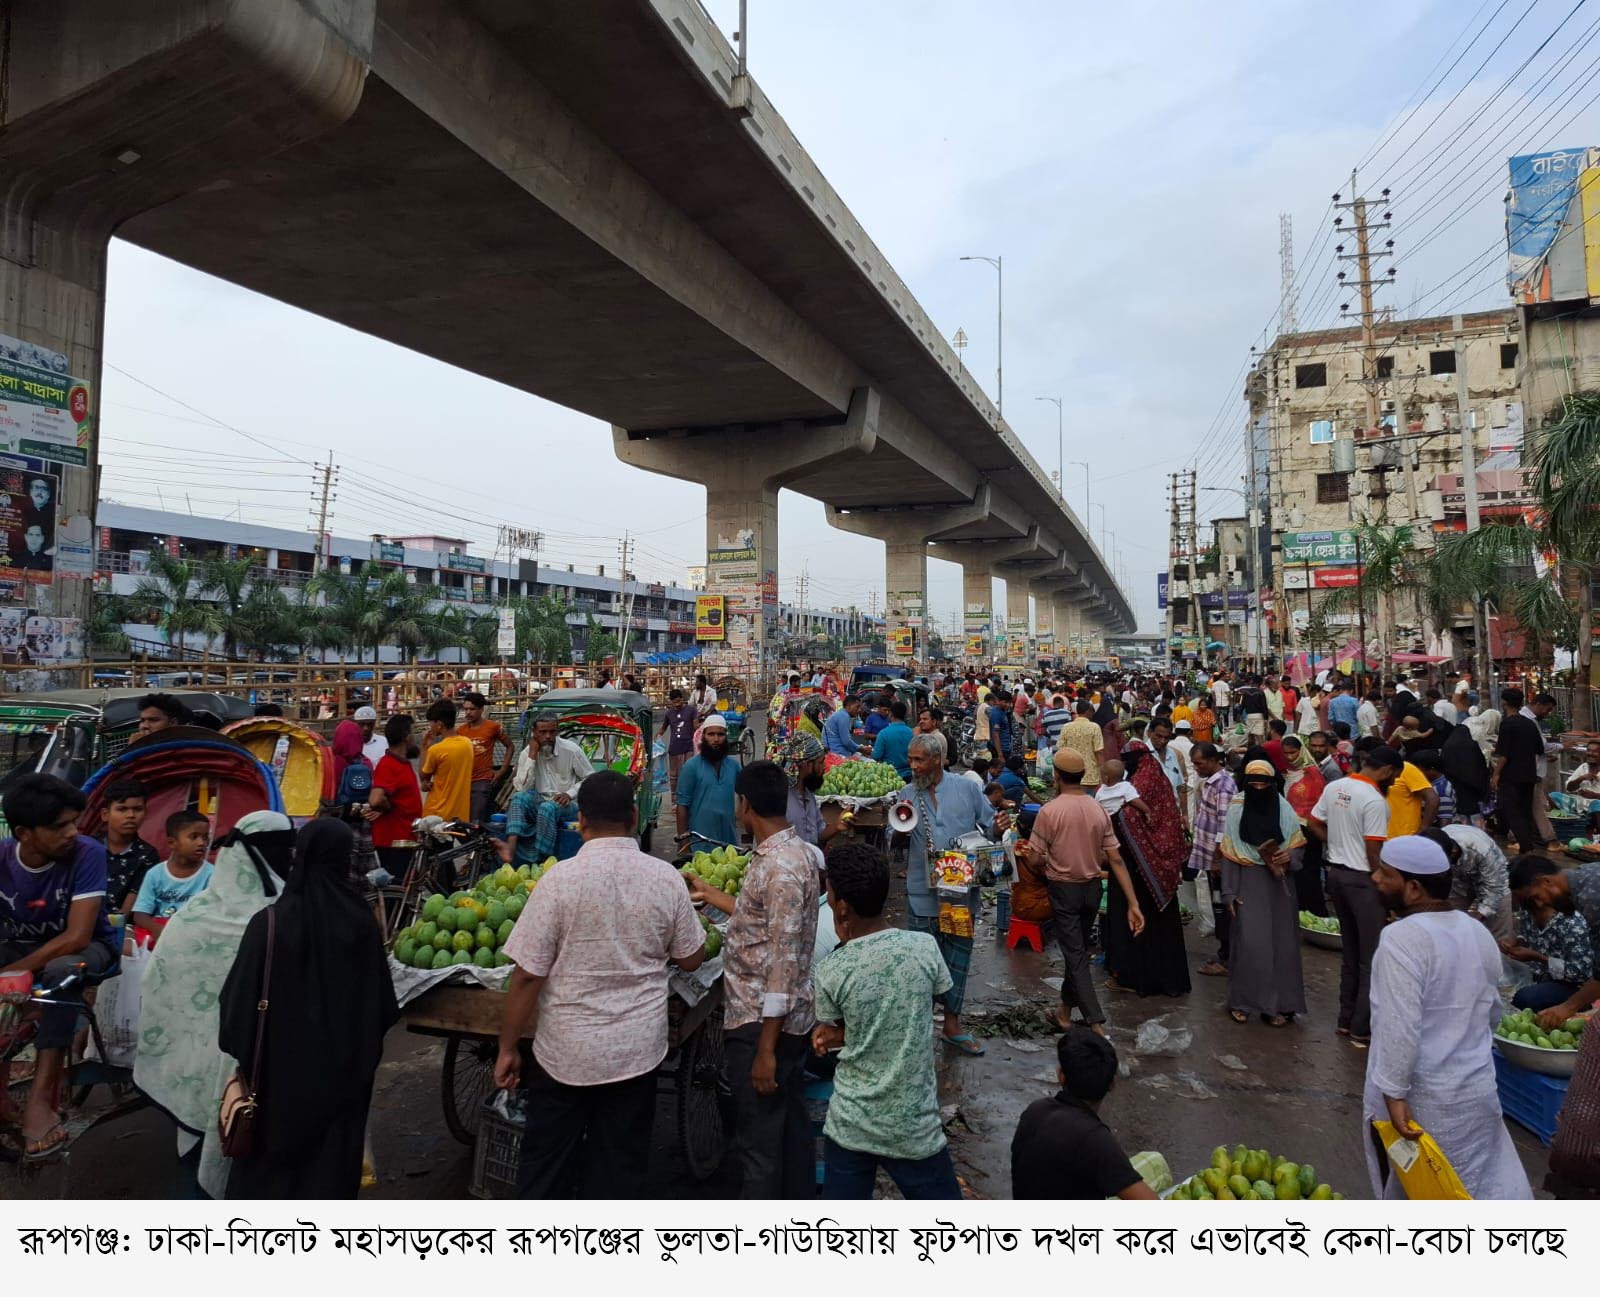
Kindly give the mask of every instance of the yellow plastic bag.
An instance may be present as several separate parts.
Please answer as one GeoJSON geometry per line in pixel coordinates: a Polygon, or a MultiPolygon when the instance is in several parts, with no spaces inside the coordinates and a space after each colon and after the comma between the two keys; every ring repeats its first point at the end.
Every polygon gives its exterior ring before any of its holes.
{"type": "Polygon", "coordinates": [[[1425,1132],[1416,1140],[1402,1136],[1390,1122],[1380,1120],[1372,1123],[1389,1159],[1389,1163],[1410,1200],[1468,1200],[1471,1196],[1436,1142],[1425,1132]]]}

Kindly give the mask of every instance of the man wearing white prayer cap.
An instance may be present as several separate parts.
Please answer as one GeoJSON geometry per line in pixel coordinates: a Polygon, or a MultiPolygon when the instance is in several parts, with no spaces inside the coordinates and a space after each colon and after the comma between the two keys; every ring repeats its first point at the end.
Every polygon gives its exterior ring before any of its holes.
{"type": "Polygon", "coordinates": [[[1374,889],[1394,918],[1383,930],[1371,968],[1372,1038],[1363,1097],[1363,1122],[1369,1172],[1375,1196],[1400,1200],[1406,1193],[1369,1125],[1376,1120],[1390,1121],[1400,1135],[1414,1138],[1424,1131],[1434,1139],[1473,1199],[1531,1199],[1530,1186],[1501,1117],[1492,1053],[1492,1034],[1499,1008],[1500,952],[1484,925],[1449,904],[1451,873],[1448,856],[1437,842],[1416,834],[1385,841],[1371,879],[1374,889]]]}

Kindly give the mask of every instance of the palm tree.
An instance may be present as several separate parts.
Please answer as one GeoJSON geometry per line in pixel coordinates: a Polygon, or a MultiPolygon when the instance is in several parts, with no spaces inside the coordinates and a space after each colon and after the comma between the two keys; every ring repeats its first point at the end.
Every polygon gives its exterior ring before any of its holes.
{"type": "Polygon", "coordinates": [[[572,638],[567,619],[568,606],[554,596],[546,595],[532,601],[521,601],[517,606],[518,657],[531,655],[535,660],[556,663],[571,662],[572,638]]]}
{"type": "MultiPolygon", "coordinates": [[[[1327,614],[1339,610],[1359,611],[1363,616],[1370,614],[1381,661],[1387,664],[1395,647],[1392,642],[1396,629],[1395,596],[1402,589],[1415,588],[1421,583],[1426,555],[1416,547],[1410,526],[1389,526],[1375,522],[1363,513],[1354,527],[1360,558],[1360,584],[1331,591],[1324,596],[1317,611],[1325,618],[1327,614]]],[[[1361,645],[1362,667],[1365,663],[1366,645],[1361,645]]]]}
{"type": "Polygon", "coordinates": [[[1588,391],[1564,398],[1552,411],[1526,456],[1528,484],[1539,509],[1532,523],[1497,523],[1443,538],[1439,546],[1439,580],[1464,599],[1494,599],[1513,614],[1526,630],[1547,643],[1573,650],[1576,658],[1575,709],[1585,725],[1592,714],[1593,599],[1594,568],[1600,563],[1600,392],[1588,391]]]}
{"type": "Polygon", "coordinates": [[[149,570],[139,581],[129,598],[129,605],[138,616],[152,616],[171,647],[182,652],[186,636],[200,633],[208,639],[225,631],[225,621],[218,605],[195,596],[204,583],[199,564],[192,560],[172,556],[162,549],[150,553],[149,570]]]}
{"type": "Polygon", "coordinates": [[[251,573],[256,561],[248,556],[229,559],[218,554],[202,559],[198,569],[198,594],[212,596],[224,617],[221,624],[224,653],[229,659],[238,656],[239,638],[237,630],[239,616],[251,591],[251,573]]]}
{"type": "Polygon", "coordinates": [[[302,617],[303,607],[291,601],[281,586],[268,582],[261,582],[252,587],[231,619],[233,645],[247,654],[266,659],[272,656],[281,656],[287,646],[302,644],[307,621],[302,617]]]}
{"type": "Polygon", "coordinates": [[[130,641],[122,626],[134,615],[126,598],[110,593],[92,595],[90,603],[90,614],[85,629],[85,636],[91,655],[98,652],[117,657],[125,656],[130,651],[130,641]]]}

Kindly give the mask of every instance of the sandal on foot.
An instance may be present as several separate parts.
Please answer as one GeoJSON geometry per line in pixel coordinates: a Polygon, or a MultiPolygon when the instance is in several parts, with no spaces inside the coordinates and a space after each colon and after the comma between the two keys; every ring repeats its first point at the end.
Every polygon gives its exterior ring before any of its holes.
{"type": "Polygon", "coordinates": [[[1269,1027],[1280,1028],[1286,1027],[1289,1023],[1289,1018],[1282,1016],[1273,1016],[1263,1015],[1263,1020],[1269,1027]]]}
{"type": "Polygon", "coordinates": [[[1231,1019],[1236,1023],[1243,1025],[1248,1024],[1249,1020],[1249,1015],[1242,1011],[1235,1009],[1230,1009],[1228,1013],[1231,1019]]]}
{"type": "Polygon", "coordinates": [[[1352,1034],[1350,1038],[1350,1043],[1358,1049],[1365,1050],[1369,1048],[1370,1044],[1370,1037],[1357,1036],[1352,1034]]]}
{"type": "Polygon", "coordinates": [[[58,1123],[37,1140],[27,1139],[23,1140],[23,1159],[29,1162],[44,1160],[63,1150],[70,1141],[70,1137],[65,1127],[58,1123]]]}
{"type": "Polygon", "coordinates": [[[940,1035],[944,1043],[969,1056],[981,1056],[986,1052],[968,1032],[953,1036],[940,1035]]]}
{"type": "Polygon", "coordinates": [[[1344,1037],[1350,1037],[1352,1033],[1350,1028],[1347,1026],[1338,1026],[1336,1029],[1336,1035],[1344,1037]]]}
{"type": "Polygon", "coordinates": [[[1219,961],[1213,960],[1200,966],[1198,970],[1199,975],[1212,976],[1226,976],[1228,971],[1226,966],[1219,961]]]}

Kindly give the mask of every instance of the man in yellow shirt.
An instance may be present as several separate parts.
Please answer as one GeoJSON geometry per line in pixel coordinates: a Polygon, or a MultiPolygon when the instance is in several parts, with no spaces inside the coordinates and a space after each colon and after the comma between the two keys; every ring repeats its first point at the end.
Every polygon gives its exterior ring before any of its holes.
{"type": "Polygon", "coordinates": [[[1438,796],[1427,775],[1411,762],[1406,760],[1399,775],[1393,780],[1386,794],[1389,810],[1388,835],[1390,839],[1417,834],[1434,824],[1438,808],[1438,796]]]}
{"type": "Polygon", "coordinates": [[[1104,746],[1104,735],[1102,727],[1093,721],[1095,707],[1091,702],[1081,701],[1076,705],[1076,718],[1062,728],[1056,742],[1056,751],[1071,750],[1079,754],[1084,760],[1084,772],[1081,782],[1084,787],[1098,787],[1100,780],[1100,755],[1104,746]]]}
{"type": "Polygon", "coordinates": [[[471,740],[456,733],[457,710],[450,699],[438,699],[427,709],[426,718],[430,723],[421,772],[421,784],[427,795],[422,808],[424,816],[437,815],[449,820],[466,820],[470,818],[474,749],[471,740]]]}

